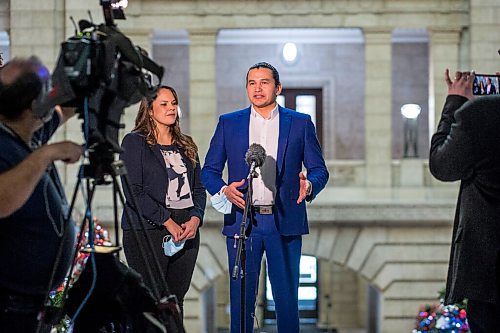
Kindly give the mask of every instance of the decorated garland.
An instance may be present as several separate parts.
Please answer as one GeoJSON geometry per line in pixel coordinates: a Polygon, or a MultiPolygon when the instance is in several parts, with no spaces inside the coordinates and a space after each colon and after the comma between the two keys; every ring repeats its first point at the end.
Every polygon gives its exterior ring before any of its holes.
{"type": "Polygon", "coordinates": [[[469,332],[469,328],[466,316],[466,301],[460,304],[448,305],[444,305],[444,290],[440,290],[440,305],[422,305],[416,318],[416,323],[415,327],[412,331],[412,333],[423,333],[427,332],[434,333],[464,333],[469,332]]]}

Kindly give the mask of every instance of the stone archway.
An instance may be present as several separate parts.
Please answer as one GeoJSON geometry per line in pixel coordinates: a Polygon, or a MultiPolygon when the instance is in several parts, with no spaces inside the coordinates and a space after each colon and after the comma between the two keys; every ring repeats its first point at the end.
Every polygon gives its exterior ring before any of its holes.
{"type": "MultiPolygon", "coordinates": [[[[340,266],[353,272],[379,291],[381,298],[381,311],[379,320],[381,332],[398,332],[411,331],[420,304],[437,303],[437,292],[444,287],[449,251],[449,242],[451,235],[449,207],[430,205],[425,206],[409,205],[390,206],[382,205],[352,205],[314,206],[310,210],[310,234],[304,237],[302,253],[340,266]],[[420,214],[420,220],[416,218],[420,214]]],[[[201,302],[202,294],[216,283],[217,279],[227,274],[227,259],[224,239],[220,233],[221,218],[209,207],[205,224],[202,229],[202,241],[197,265],[190,289],[185,301],[185,324],[188,332],[202,332],[205,324],[201,321],[204,315],[201,302]]],[[[320,312],[325,313],[326,309],[320,306],[320,312]]]]}

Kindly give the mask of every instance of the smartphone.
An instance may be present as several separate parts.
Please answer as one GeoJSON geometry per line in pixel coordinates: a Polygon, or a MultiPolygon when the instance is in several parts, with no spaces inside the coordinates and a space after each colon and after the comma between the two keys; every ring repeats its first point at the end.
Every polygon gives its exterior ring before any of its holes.
{"type": "Polygon", "coordinates": [[[473,84],[473,94],[481,96],[488,95],[500,95],[500,75],[492,74],[475,74],[475,78],[473,84]]]}

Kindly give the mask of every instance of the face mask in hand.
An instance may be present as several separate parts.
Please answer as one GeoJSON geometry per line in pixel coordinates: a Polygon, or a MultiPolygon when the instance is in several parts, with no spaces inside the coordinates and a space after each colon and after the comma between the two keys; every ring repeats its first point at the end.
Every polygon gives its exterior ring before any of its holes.
{"type": "Polygon", "coordinates": [[[210,199],[211,202],[213,207],[219,212],[225,214],[230,214],[231,212],[232,204],[222,192],[221,194],[217,194],[213,195],[210,199]]]}
{"type": "Polygon", "coordinates": [[[168,235],[163,238],[163,241],[162,246],[164,250],[164,254],[167,256],[172,256],[176,254],[178,252],[184,247],[185,241],[175,242],[174,241],[173,237],[170,235],[168,235]]]}

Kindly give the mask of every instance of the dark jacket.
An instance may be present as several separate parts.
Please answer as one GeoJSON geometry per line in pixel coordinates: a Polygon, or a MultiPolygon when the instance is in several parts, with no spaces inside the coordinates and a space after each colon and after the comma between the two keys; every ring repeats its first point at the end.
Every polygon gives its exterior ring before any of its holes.
{"type": "Polygon", "coordinates": [[[446,292],[446,303],[453,303],[461,301],[465,298],[486,302],[498,302],[497,280],[498,276],[498,260],[500,248],[500,96],[489,96],[481,97],[469,102],[463,96],[449,95],[446,101],[437,131],[432,138],[430,154],[430,171],[438,179],[444,181],[461,181],[453,229],[453,235],[446,292]]]}
{"type": "MultiPolygon", "coordinates": [[[[146,229],[163,228],[163,223],[170,217],[171,212],[166,206],[165,200],[166,196],[168,177],[164,159],[160,151],[159,145],[149,145],[143,135],[135,132],[131,132],[126,135],[122,142],[122,147],[124,152],[120,154],[120,158],[124,161],[127,171],[130,188],[138,204],[146,223],[146,229]]],[[[200,218],[200,226],[202,225],[206,201],[206,193],[200,179],[200,164],[198,158],[195,168],[182,149],[179,149],[188,170],[188,178],[191,190],[194,206],[189,209],[190,216],[196,216],[200,218]]],[[[131,195],[122,176],[122,182],[126,199],[126,206],[130,213],[133,225],[138,223],[136,212],[132,209],[133,205],[131,195]]],[[[126,230],[131,228],[131,223],[124,212],[122,216],[122,228],[126,230]]]]}
{"type": "MultiPolygon", "coordinates": [[[[52,165],[47,168],[47,172],[43,175],[24,204],[17,210],[9,216],[0,219],[0,289],[4,288],[19,293],[30,295],[44,295],[47,291],[47,287],[62,238],[58,234],[64,229],[62,224],[65,214],[64,205],[67,209],[64,193],[64,189],[59,179],[57,169],[52,165]]],[[[0,126],[0,173],[6,172],[15,167],[31,154],[32,150],[17,136],[5,127],[0,126]]],[[[75,237],[74,224],[72,220],[66,223],[66,231],[63,248],[53,287],[57,287],[62,282],[71,263],[75,246],[75,237]]],[[[58,116],[54,116],[51,121],[45,124],[41,129],[34,133],[32,142],[38,145],[47,143],[59,126],[60,120],[58,116]]]]}

